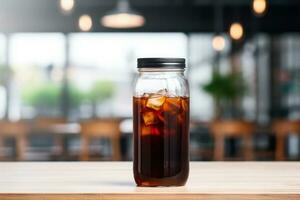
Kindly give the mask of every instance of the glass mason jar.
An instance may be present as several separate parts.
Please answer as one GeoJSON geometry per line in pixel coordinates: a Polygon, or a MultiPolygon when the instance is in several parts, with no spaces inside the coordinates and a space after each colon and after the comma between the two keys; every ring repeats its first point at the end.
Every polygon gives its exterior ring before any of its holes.
{"type": "Polygon", "coordinates": [[[134,178],[138,186],[180,186],[185,184],[187,180],[189,172],[189,93],[188,82],[184,75],[185,63],[185,59],[179,58],[139,58],[138,65],[139,76],[136,82],[133,99],[134,151],[134,178]]]}

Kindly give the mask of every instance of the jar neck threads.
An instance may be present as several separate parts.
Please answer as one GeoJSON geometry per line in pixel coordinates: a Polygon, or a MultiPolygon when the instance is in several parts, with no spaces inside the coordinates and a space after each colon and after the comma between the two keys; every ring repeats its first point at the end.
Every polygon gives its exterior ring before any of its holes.
{"type": "Polygon", "coordinates": [[[178,72],[178,73],[186,71],[184,70],[186,69],[178,68],[139,68],[138,71],[141,72],[178,72]]]}

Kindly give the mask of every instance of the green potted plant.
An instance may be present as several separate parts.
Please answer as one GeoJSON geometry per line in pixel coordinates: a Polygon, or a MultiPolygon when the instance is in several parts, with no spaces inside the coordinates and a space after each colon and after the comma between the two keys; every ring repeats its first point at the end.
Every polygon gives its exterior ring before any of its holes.
{"type": "Polygon", "coordinates": [[[22,91],[22,99],[25,104],[25,105],[30,106],[35,108],[37,112],[37,114],[46,115],[55,115],[59,108],[60,99],[60,95],[61,89],[59,85],[54,83],[48,82],[44,82],[42,83],[36,83],[29,85],[25,86],[22,91]]]}
{"type": "Polygon", "coordinates": [[[93,109],[93,116],[96,116],[96,108],[98,104],[102,103],[112,97],[115,91],[115,86],[113,83],[113,82],[106,80],[99,80],[95,82],[92,87],[88,94],[88,98],[92,105],[93,109]]]}
{"type": "Polygon", "coordinates": [[[70,83],[68,87],[68,91],[70,99],[70,107],[73,109],[79,108],[77,107],[80,106],[85,100],[86,102],[87,96],[88,94],[85,92],[81,90],[74,84],[70,83]]]}
{"type": "Polygon", "coordinates": [[[212,96],[214,100],[215,108],[215,118],[225,117],[227,116],[234,117],[238,117],[240,111],[239,100],[246,91],[246,85],[244,79],[240,73],[236,73],[222,74],[218,72],[214,72],[210,81],[204,85],[201,85],[202,89],[212,96]]]}

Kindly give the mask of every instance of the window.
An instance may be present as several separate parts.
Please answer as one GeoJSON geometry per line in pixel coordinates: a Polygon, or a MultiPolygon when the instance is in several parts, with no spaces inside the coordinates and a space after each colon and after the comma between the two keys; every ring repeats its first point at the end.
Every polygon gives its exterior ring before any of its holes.
{"type": "Polygon", "coordinates": [[[6,46],[6,38],[4,34],[0,34],[0,118],[3,118],[5,115],[7,103],[7,98],[6,100],[7,94],[7,89],[6,91],[7,85],[7,69],[6,46]]]}
{"type": "MultiPolygon", "coordinates": [[[[96,84],[109,85],[113,92],[112,97],[99,99],[98,104],[93,107],[87,102],[82,104],[81,115],[84,117],[89,117],[93,114],[97,116],[131,116],[132,104],[131,105],[133,83],[136,73],[136,58],[141,57],[187,57],[187,39],[185,35],[180,33],[117,33],[75,33],[70,35],[70,64],[71,64],[69,77],[71,83],[86,93],[92,89],[96,84]],[[91,113],[93,109],[96,113],[91,113]]],[[[101,91],[94,90],[95,93],[101,93],[101,91]]]]}
{"type": "Polygon", "coordinates": [[[63,34],[57,33],[21,33],[19,34],[13,34],[10,38],[10,46],[9,59],[11,68],[13,71],[11,90],[11,101],[13,106],[10,107],[10,118],[31,117],[35,115],[59,115],[60,90],[62,77],[62,71],[65,61],[65,38],[63,34]]]}

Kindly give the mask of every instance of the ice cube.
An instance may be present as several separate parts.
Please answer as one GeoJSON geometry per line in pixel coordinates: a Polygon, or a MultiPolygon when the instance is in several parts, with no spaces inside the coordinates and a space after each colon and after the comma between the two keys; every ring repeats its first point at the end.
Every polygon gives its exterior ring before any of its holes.
{"type": "Polygon", "coordinates": [[[155,110],[160,110],[161,106],[164,104],[166,97],[165,95],[167,94],[167,90],[165,88],[164,90],[160,90],[156,93],[149,96],[147,102],[146,107],[151,108],[155,110]]]}
{"type": "Polygon", "coordinates": [[[181,99],[181,105],[183,109],[183,111],[188,111],[188,104],[187,99],[181,99]]]}
{"type": "Polygon", "coordinates": [[[168,99],[167,97],[163,106],[163,110],[167,112],[169,112],[173,114],[176,114],[180,112],[181,106],[181,99],[177,97],[178,98],[174,97],[170,98],[170,96],[168,99]]]}
{"type": "Polygon", "coordinates": [[[151,127],[151,134],[154,135],[160,135],[160,132],[158,128],[156,127],[151,127]]]}
{"type": "Polygon", "coordinates": [[[143,93],[142,97],[144,97],[148,98],[151,94],[152,93],[143,93]]]}
{"type": "Polygon", "coordinates": [[[158,122],[157,118],[154,112],[150,111],[143,113],[143,119],[146,126],[150,125],[155,124],[158,122]]]}
{"type": "Polygon", "coordinates": [[[158,90],[155,94],[157,94],[165,96],[168,94],[168,90],[166,89],[160,89],[162,90],[158,90]]]}
{"type": "Polygon", "coordinates": [[[144,126],[144,124],[141,128],[141,135],[144,136],[152,134],[151,133],[151,127],[149,126],[144,126]]]}
{"type": "Polygon", "coordinates": [[[150,96],[157,95],[164,95],[164,97],[167,93],[167,90],[165,89],[161,89],[163,90],[159,90],[155,93],[145,93],[147,92],[143,93],[142,97],[149,98],[150,96]]]}
{"type": "Polygon", "coordinates": [[[153,126],[142,126],[141,130],[141,134],[142,136],[155,135],[159,135],[160,133],[159,129],[157,127],[153,126]]]}
{"type": "Polygon", "coordinates": [[[161,112],[157,114],[158,119],[162,122],[165,123],[164,112],[161,112]]]}

